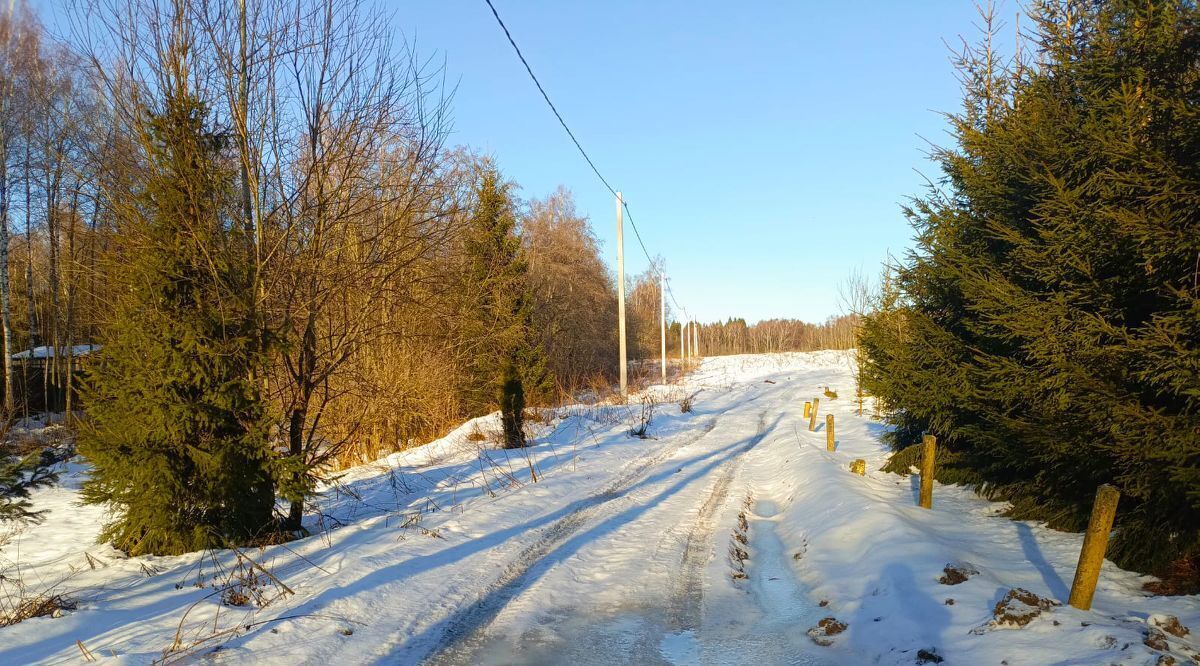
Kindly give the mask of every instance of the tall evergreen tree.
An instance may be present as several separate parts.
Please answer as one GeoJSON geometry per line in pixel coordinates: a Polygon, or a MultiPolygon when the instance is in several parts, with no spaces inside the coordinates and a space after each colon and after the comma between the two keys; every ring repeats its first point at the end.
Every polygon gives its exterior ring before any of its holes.
{"type": "Polygon", "coordinates": [[[236,172],[224,152],[225,138],[210,127],[204,104],[188,94],[174,90],[159,113],[147,117],[144,180],[134,199],[119,206],[123,232],[136,242],[122,277],[127,287],[115,305],[114,317],[87,379],[87,421],[78,445],[93,467],[83,490],[86,502],[108,504],[116,509],[116,518],[104,528],[100,538],[131,554],[175,554],[211,546],[244,541],[271,527],[274,497],[264,404],[253,376],[266,358],[253,310],[253,277],[248,238],[236,221],[236,172]]]}
{"type": "Polygon", "coordinates": [[[475,413],[500,407],[502,388],[514,377],[519,381],[522,396],[536,400],[546,397],[550,390],[549,377],[543,352],[531,332],[533,306],[527,278],[528,267],[517,228],[515,205],[507,187],[495,167],[487,166],[480,173],[475,194],[475,203],[464,243],[466,262],[464,274],[465,312],[465,337],[473,343],[468,351],[470,384],[466,389],[466,404],[475,413]]]}
{"type": "Polygon", "coordinates": [[[1031,7],[1042,63],[993,69],[991,53],[965,59],[966,109],[953,119],[959,146],[940,153],[946,188],[916,201],[909,212],[917,231],[917,249],[898,271],[901,298],[865,323],[862,344],[868,352],[868,388],[889,403],[901,445],[924,430],[935,432],[1000,497],[1013,501],[1013,516],[1050,520],[1051,526],[1082,529],[1097,484],[1114,483],[1123,493],[1111,555],[1121,566],[1163,573],[1179,562],[1200,561],[1200,13],[1195,3],[1115,1],[1103,3],[1046,2],[1031,7]]]}

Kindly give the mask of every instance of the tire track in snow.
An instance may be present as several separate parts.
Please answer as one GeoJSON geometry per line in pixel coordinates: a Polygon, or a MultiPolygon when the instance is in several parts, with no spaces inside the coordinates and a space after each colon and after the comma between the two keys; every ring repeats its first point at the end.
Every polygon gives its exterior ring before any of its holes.
{"type": "Polygon", "coordinates": [[[743,455],[761,442],[770,431],[766,423],[767,409],[759,415],[757,433],[723,464],[711,489],[700,508],[698,515],[687,537],[680,567],[670,604],[670,626],[675,632],[695,631],[701,628],[704,572],[713,548],[717,513],[726,503],[731,485],[743,455]]]}
{"type": "MultiPolygon", "coordinates": [[[[710,434],[722,418],[769,393],[755,394],[705,422],[702,430],[654,454],[648,455],[631,464],[604,490],[580,501],[582,506],[545,528],[539,537],[507,565],[501,575],[483,591],[478,600],[445,620],[436,645],[414,645],[410,648],[419,653],[414,660],[429,664],[468,663],[487,638],[486,631],[498,614],[528,587],[530,574],[557,548],[586,526],[597,524],[616,511],[611,502],[626,498],[625,493],[637,484],[651,469],[710,434]]],[[[707,521],[707,534],[704,527],[694,527],[688,538],[687,550],[693,553],[684,557],[684,569],[691,571],[673,596],[667,613],[692,627],[698,625],[704,565],[707,552],[706,541],[711,542],[715,513],[723,504],[735,469],[733,463],[765,437],[764,423],[769,408],[759,415],[758,432],[719,465],[718,479],[701,510],[701,521],[707,521]]]]}
{"type": "Polygon", "coordinates": [[[744,458],[736,476],[738,492],[743,488],[751,502],[745,511],[748,521],[746,550],[750,555],[744,572],[749,576],[744,582],[726,585],[707,606],[714,616],[704,618],[704,626],[691,650],[691,654],[703,654],[704,662],[716,664],[733,663],[790,664],[797,666],[838,663],[867,663],[854,656],[830,653],[828,648],[816,646],[803,631],[828,613],[814,602],[810,586],[799,578],[793,550],[788,548],[781,530],[792,498],[779,474],[780,448],[768,446],[752,452],[744,458]]]}
{"type": "Polygon", "coordinates": [[[614,500],[619,499],[654,467],[712,432],[721,416],[709,418],[701,430],[657,452],[643,457],[627,466],[621,475],[602,491],[580,501],[581,506],[543,530],[539,538],[510,562],[503,572],[481,595],[479,600],[444,621],[445,627],[441,634],[441,640],[424,659],[429,664],[457,663],[470,655],[482,632],[502,609],[525,588],[527,574],[559,545],[590,522],[600,509],[614,500]]]}

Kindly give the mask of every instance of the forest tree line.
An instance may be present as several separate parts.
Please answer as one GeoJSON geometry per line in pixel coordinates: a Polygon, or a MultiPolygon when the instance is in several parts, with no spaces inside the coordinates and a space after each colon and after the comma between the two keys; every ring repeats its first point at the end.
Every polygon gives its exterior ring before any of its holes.
{"type": "Polygon", "coordinates": [[[1010,516],[1048,521],[1051,527],[1080,531],[1085,526],[1098,485],[1113,484],[1122,493],[1109,558],[1125,568],[1164,576],[1163,591],[1200,589],[1200,38],[1200,10],[1194,2],[1033,2],[1027,9],[1032,22],[1014,58],[1004,60],[992,48],[996,25],[986,11],[983,42],[965,51],[959,62],[965,94],[963,110],[949,116],[956,145],[935,152],[943,175],[906,210],[916,232],[916,250],[890,267],[862,323],[863,386],[884,405],[900,469],[906,469],[923,432],[938,436],[940,480],[975,484],[989,496],[1011,502],[1010,516]]]}
{"type": "Polygon", "coordinates": [[[858,328],[858,314],[832,316],[823,323],[815,324],[793,319],[771,319],[749,324],[743,318],[730,318],[724,322],[700,324],[700,352],[705,355],[759,354],[830,349],[849,349],[854,347],[858,328]]]}
{"type": "MultiPolygon", "coordinates": [[[[24,2],[0,17],[0,322],[3,332],[5,414],[10,421],[30,410],[16,383],[12,354],[38,346],[52,350],[44,365],[47,382],[64,388],[81,452],[92,466],[84,498],[117,509],[101,537],[128,553],[173,553],[301,530],[304,507],[322,474],[438,437],[465,419],[509,405],[549,405],[568,399],[583,387],[610,386],[617,373],[617,289],[596,237],[565,187],[543,198],[523,199],[490,156],[447,144],[451,111],[442,71],[393,38],[388,19],[375,4],[353,0],[120,0],[82,0],[70,7],[70,38],[53,39],[24,2]],[[99,350],[81,357],[65,351],[85,343],[99,350]]],[[[631,362],[659,358],[661,259],[626,285],[631,362]]],[[[35,459],[0,450],[0,517],[29,517],[19,496],[50,478],[35,459]]],[[[816,345],[815,338],[786,336],[756,345],[816,345]]],[[[672,323],[668,353],[678,357],[680,326],[672,323]]],[[[510,425],[506,412],[506,445],[522,443],[510,425]]]]}

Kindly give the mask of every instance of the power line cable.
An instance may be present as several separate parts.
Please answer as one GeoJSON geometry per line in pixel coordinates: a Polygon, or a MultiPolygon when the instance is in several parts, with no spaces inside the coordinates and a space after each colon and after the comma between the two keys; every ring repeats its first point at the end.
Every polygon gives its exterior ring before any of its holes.
{"type": "MultiPolygon", "coordinates": [[[[534,73],[532,69],[491,0],[485,0],[493,15],[532,80],[545,101],[584,159],[595,174],[605,187],[614,197],[618,195],[617,191],[604,177],[581,144],[549,97],[546,91],[534,73]]],[[[627,202],[622,198],[622,207],[625,212],[643,253],[652,269],[656,268],[654,262],[644,242],[627,202]]],[[[664,271],[656,270],[666,285],[672,301],[679,310],[683,309],[679,304],[665,277],[664,271]]]]}
{"type": "Polygon", "coordinates": [[[541,94],[565,131],[593,171],[609,191],[616,197],[617,193],[599,171],[563,118],[551,100],[519,48],[507,27],[499,15],[491,0],[485,0],[496,20],[541,94]]]}

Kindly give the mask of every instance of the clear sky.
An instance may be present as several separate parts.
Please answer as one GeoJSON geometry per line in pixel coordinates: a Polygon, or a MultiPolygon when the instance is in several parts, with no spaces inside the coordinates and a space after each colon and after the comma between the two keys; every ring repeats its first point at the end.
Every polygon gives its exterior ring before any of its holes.
{"type": "MultiPolygon", "coordinates": [[[[903,253],[913,235],[899,209],[906,197],[921,192],[923,173],[936,178],[936,168],[926,160],[927,140],[946,142],[946,124],[939,112],[958,110],[959,90],[944,41],[957,44],[960,34],[974,40],[975,9],[968,0],[897,2],[751,2],[610,0],[603,2],[493,0],[532,68],[602,173],[625,195],[651,254],[662,254],[679,302],[701,319],[795,317],[816,321],[839,311],[838,285],[854,267],[874,273],[888,252],[903,253]]],[[[570,188],[604,244],[605,257],[615,266],[615,202],[582,160],[540,96],[482,0],[417,0],[396,4],[395,25],[422,53],[443,56],[449,81],[457,85],[453,106],[455,131],[450,140],[492,153],[508,177],[522,185],[522,196],[544,196],[561,183],[570,188]]],[[[626,229],[626,271],[644,270],[647,261],[626,229]]]]}
{"type": "MultiPolygon", "coordinates": [[[[946,43],[975,37],[976,13],[970,0],[848,2],[693,0],[492,0],[545,88],[603,174],[625,195],[651,254],[662,254],[678,301],[700,319],[796,317],[816,322],[839,311],[838,286],[853,268],[874,273],[889,251],[899,255],[910,243],[911,231],[900,212],[900,203],[923,188],[919,171],[936,179],[937,168],[926,160],[927,140],[946,143],[946,124],[939,112],[958,110],[959,92],[946,43]]],[[[463,144],[491,154],[525,197],[543,197],[562,184],[570,188],[603,244],[606,259],[615,266],[615,204],[553,117],[482,0],[393,0],[389,5],[397,34],[415,45],[419,54],[444,61],[448,83],[454,87],[452,145],[463,144]]],[[[627,272],[641,272],[647,261],[626,227],[627,272]]],[[[64,1],[42,0],[52,15],[64,1]]],[[[1009,26],[1016,6],[1000,9],[1009,26]]]]}

